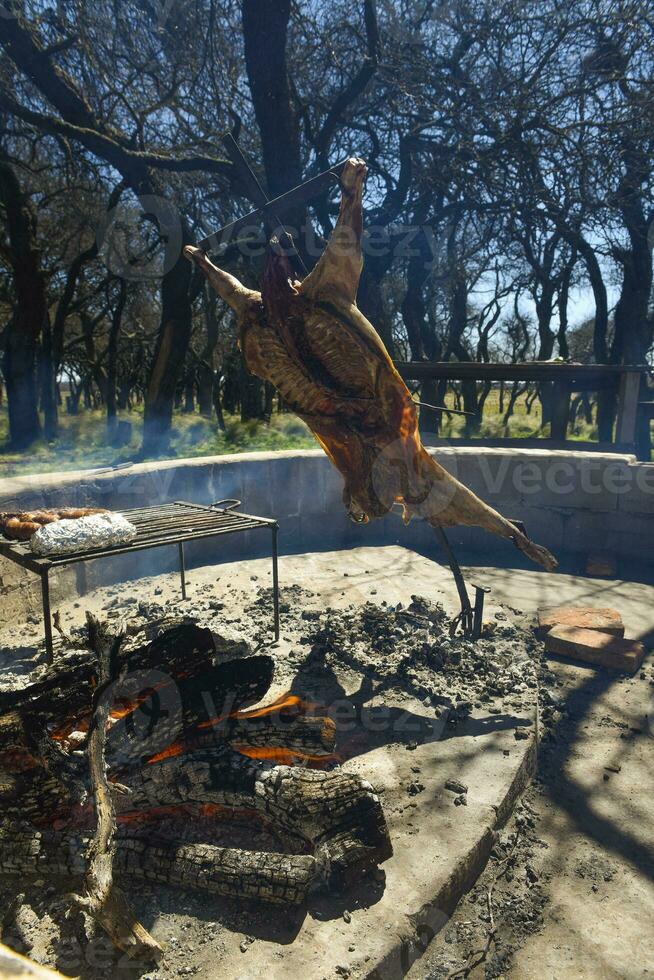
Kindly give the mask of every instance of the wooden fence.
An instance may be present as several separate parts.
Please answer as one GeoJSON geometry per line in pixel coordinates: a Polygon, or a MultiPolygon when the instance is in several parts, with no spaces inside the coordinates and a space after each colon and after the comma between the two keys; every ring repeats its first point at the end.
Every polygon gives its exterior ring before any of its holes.
{"type": "Polygon", "coordinates": [[[551,434],[549,438],[504,439],[500,440],[460,439],[461,444],[471,444],[482,441],[486,444],[511,445],[526,447],[588,449],[592,450],[636,453],[641,458],[649,458],[649,446],[639,446],[637,437],[639,417],[654,417],[654,403],[642,399],[643,379],[650,369],[646,366],[634,366],[591,364],[573,364],[553,362],[533,362],[514,364],[466,362],[398,362],[396,366],[404,380],[422,382],[426,381],[535,382],[541,385],[551,385],[551,434]],[[571,396],[574,391],[596,391],[613,390],[618,398],[614,439],[610,442],[583,442],[567,438],[571,396]]]}

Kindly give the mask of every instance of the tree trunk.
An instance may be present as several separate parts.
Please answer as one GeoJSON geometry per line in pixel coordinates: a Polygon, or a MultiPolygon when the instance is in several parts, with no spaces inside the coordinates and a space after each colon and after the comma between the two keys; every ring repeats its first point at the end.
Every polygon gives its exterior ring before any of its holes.
{"type": "Polygon", "coordinates": [[[439,386],[435,379],[431,379],[423,382],[420,389],[420,400],[425,403],[420,408],[419,420],[421,433],[425,434],[438,435],[440,428],[441,417],[442,413],[435,408],[427,407],[428,406],[436,406],[443,403],[439,400],[439,386]]]}
{"type": "MultiPolygon", "coordinates": [[[[622,266],[623,278],[621,291],[614,315],[615,328],[610,354],[611,363],[646,365],[653,338],[654,322],[648,315],[653,280],[651,236],[651,222],[645,212],[647,205],[642,185],[650,171],[650,161],[640,147],[627,141],[622,155],[623,173],[619,188],[620,211],[629,240],[629,247],[616,249],[615,256],[622,266]]],[[[650,422],[642,412],[638,414],[636,439],[639,457],[649,459],[651,452],[650,422]]],[[[641,397],[648,399],[646,382],[643,376],[641,397]]]]}
{"type": "Polygon", "coordinates": [[[366,318],[372,323],[380,336],[391,357],[394,357],[394,346],[392,334],[392,325],[385,306],[382,293],[381,280],[374,275],[373,269],[374,263],[370,261],[365,261],[360,281],[357,299],[357,305],[366,318]]]}
{"type": "Polygon", "coordinates": [[[220,371],[215,371],[213,382],[212,396],[214,408],[216,415],[218,427],[221,432],[225,432],[226,428],[222,407],[221,398],[221,386],[220,371]]]}
{"type": "Polygon", "coordinates": [[[538,360],[548,360],[552,357],[555,339],[555,335],[551,330],[555,285],[553,281],[543,283],[539,294],[536,299],[536,308],[539,339],[538,360]]]}
{"type": "MultiPolygon", "coordinates": [[[[450,296],[450,308],[448,341],[450,349],[457,359],[461,361],[471,361],[470,355],[465,346],[463,339],[467,324],[467,303],[468,297],[465,271],[457,267],[453,275],[453,281],[450,296]]],[[[466,437],[471,437],[478,433],[480,424],[477,385],[475,380],[464,380],[461,385],[464,411],[474,414],[466,417],[464,430],[466,437]]]]}
{"type": "Polygon", "coordinates": [[[131,410],[131,384],[129,379],[121,378],[118,382],[117,394],[116,399],[117,409],[121,411],[131,410]]]}
{"type": "MultiPolygon", "coordinates": [[[[291,9],[291,0],[277,0],[273,3],[263,0],[242,0],[242,15],[245,61],[255,114],[261,137],[263,159],[269,195],[275,197],[300,183],[302,179],[299,132],[295,109],[293,105],[286,58],[287,33],[291,9]]],[[[298,232],[304,220],[305,209],[300,206],[288,211],[284,219],[298,232]]]]}
{"type": "Polygon", "coordinates": [[[513,382],[508,404],[503,419],[503,426],[505,430],[507,430],[508,424],[514,410],[518,397],[527,390],[521,387],[518,381],[513,382]]]}
{"type": "Polygon", "coordinates": [[[44,420],[43,425],[43,434],[46,440],[51,441],[56,439],[58,432],[58,406],[55,363],[53,347],[53,338],[49,315],[47,309],[44,321],[39,359],[40,402],[44,420]]]}
{"type": "Polygon", "coordinates": [[[559,355],[567,361],[569,358],[569,352],[567,336],[568,326],[568,308],[570,284],[572,275],[577,259],[576,253],[574,251],[562,274],[558,295],[559,325],[557,335],[557,340],[559,355]]]}
{"type": "Polygon", "coordinates": [[[24,450],[40,436],[41,430],[38,409],[37,360],[40,340],[47,316],[46,284],[41,268],[41,257],[36,241],[36,221],[26,195],[22,192],[14,171],[4,153],[0,149],[0,199],[4,205],[14,283],[16,308],[6,328],[3,368],[7,394],[10,441],[13,449],[24,450]]]}
{"type": "Polygon", "coordinates": [[[213,404],[214,372],[205,362],[201,362],[198,366],[197,383],[198,409],[201,416],[209,420],[212,418],[213,404]]]}
{"type": "MultiPolygon", "coordinates": [[[[539,341],[538,360],[549,360],[553,354],[555,336],[551,329],[551,324],[553,309],[554,291],[554,283],[549,280],[542,284],[541,290],[536,300],[536,307],[539,341]]],[[[541,405],[541,426],[551,423],[554,394],[553,385],[546,383],[539,386],[538,392],[541,405]]]]}
{"type": "MultiPolygon", "coordinates": [[[[615,311],[615,331],[610,358],[615,363],[641,365],[646,364],[652,341],[652,328],[648,313],[649,300],[652,286],[652,258],[646,235],[642,240],[636,233],[631,233],[632,247],[629,253],[623,255],[623,280],[621,292],[615,311]]],[[[639,458],[650,460],[651,452],[650,420],[644,413],[639,413],[637,420],[636,442],[639,458]]],[[[645,376],[641,382],[641,399],[648,400],[649,395],[645,376]]]]}
{"type": "Polygon", "coordinates": [[[33,336],[25,324],[25,310],[22,315],[13,317],[7,330],[3,363],[3,370],[6,386],[10,441],[12,448],[19,451],[28,448],[42,433],[37,409],[38,399],[36,372],[36,358],[38,348],[33,336]]]}
{"type": "Polygon", "coordinates": [[[161,290],[161,320],[145,400],[142,452],[144,456],[157,455],[168,451],[175,393],[187,352],[191,333],[192,317],[191,301],[189,292],[192,272],[191,264],[181,255],[171,270],[164,275],[161,290]]]}
{"type": "Polygon", "coordinates": [[[249,373],[243,364],[242,373],[241,396],[241,421],[245,422],[256,419],[263,420],[265,411],[264,396],[265,391],[264,386],[264,382],[259,378],[249,373]]]}
{"type": "Polygon", "coordinates": [[[113,310],[107,350],[106,406],[107,416],[107,426],[110,437],[115,427],[117,412],[117,401],[116,394],[118,339],[121,326],[122,316],[126,298],[126,280],[120,279],[119,294],[113,310]]]}
{"type": "Polygon", "coordinates": [[[189,365],[185,373],[184,380],[184,385],[183,406],[182,411],[186,414],[194,414],[195,410],[195,371],[192,365],[189,365]]]}
{"type": "Polygon", "coordinates": [[[218,318],[216,312],[216,294],[212,289],[210,293],[206,283],[202,295],[204,316],[206,328],[206,342],[200,355],[197,374],[198,394],[198,403],[200,414],[210,420],[212,416],[214,389],[214,362],[215,350],[218,339],[218,318]]]}

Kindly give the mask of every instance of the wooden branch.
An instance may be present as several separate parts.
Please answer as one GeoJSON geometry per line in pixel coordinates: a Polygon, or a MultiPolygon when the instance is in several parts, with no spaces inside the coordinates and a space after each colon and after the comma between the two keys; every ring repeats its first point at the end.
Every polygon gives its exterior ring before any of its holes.
{"type": "Polygon", "coordinates": [[[18,978],[22,977],[33,978],[37,980],[54,980],[58,978],[65,980],[65,975],[36,963],[0,943],[0,977],[9,980],[14,977],[18,978]]]}
{"type": "Polygon", "coordinates": [[[322,126],[315,139],[315,150],[317,158],[326,163],[327,154],[337,125],[344,122],[344,117],[348,109],[364,91],[377,69],[379,48],[379,36],[375,5],[375,0],[364,0],[364,14],[367,54],[364,58],[360,67],[341,92],[337,95],[326,116],[322,126]]]}
{"type": "Polygon", "coordinates": [[[174,172],[193,172],[200,171],[222,175],[228,178],[233,176],[232,164],[226,160],[198,154],[180,158],[171,157],[153,152],[133,150],[124,146],[114,138],[98,131],[78,126],[68,121],[34,111],[18,103],[4,93],[0,97],[0,106],[43,132],[72,139],[80,143],[97,156],[112,164],[132,184],[137,177],[145,180],[145,168],[150,167],[159,170],[174,172]]]}
{"type": "Polygon", "coordinates": [[[234,169],[229,161],[201,156],[195,156],[178,161],[158,154],[134,150],[127,146],[125,135],[97,119],[90,104],[78,89],[70,76],[50,59],[48,50],[43,47],[35,31],[21,18],[0,18],[0,42],[13,62],[32,82],[48,102],[61,115],[60,119],[30,110],[3,94],[0,101],[10,111],[43,131],[75,139],[94,153],[114,166],[127,179],[133,182],[148,180],[147,167],[172,170],[206,170],[230,177],[234,169]]]}
{"type": "Polygon", "coordinates": [[[85,895],[72,896],[75,904],[94,918],[104,929],[117,947],[125,952],[132,958],[158,961],[164,951],[136,919],[123,892],[113,883],[113,863],[116,847],[116,817],[112,795],[107,777],[105,762],[105,735],[111,707],[111,699],[101,697],[107,687],[115,678],[116,663],[123,634],[110,635],[88,611],[87,620],[91,645],[98,657],[98,685],[95,696],[95,706],[89,734],[87,751],[97,819],[97,828],[88,853],[89,862],[85,879],[85,895]]]}

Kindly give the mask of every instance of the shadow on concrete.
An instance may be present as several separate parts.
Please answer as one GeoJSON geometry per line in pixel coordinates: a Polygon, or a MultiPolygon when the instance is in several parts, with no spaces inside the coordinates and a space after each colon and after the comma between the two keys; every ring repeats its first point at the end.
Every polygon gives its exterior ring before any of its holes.
{"type": "MultiPolygon", "coordinates": [[[[612,852],[654,881],[654,851],[635,838],[626,827],[618,825],[594,811],[587,789],[577,784],[565,774],[565,763],[595,703],[617,682],[614,676],[606,672],[591,674],[581,685],[570,692],[562,706],[566,714],[556,729],[556,743],[543,743],[539,753],[539,774],[545,793],[554,803],[568,814],[580,831],[608,851],[612,852]]],[[[625,741],[623,752],[628,748],[625,741]]]]}
{"type": "MultiPolygon", "coordinates": [[[[533,725],[528,719],[504,713],[457,720],[455,716],[450,715],[451,702],[444,697],[434,698],[441,704],[425,706],[422,712],[386,702],[385,695],[397,702],[400,677],[374,684],[375,670],[370,668],[371,676],[364,677],[358,690],[348,695],[332,668],[316,657],[312,657],[295,676],[289,692],[316,706],[315,714],[329,716],[336,726],[337,734],[336,750],[341,763],[379,748],[396,744],[408,746],[467,736],[475,738],[489,735],[499,730],[516,729],[528,730],[533,725]]],[[[420,694],[407,685],[403,689],[410,705],[415,705],[420,694]]]]}

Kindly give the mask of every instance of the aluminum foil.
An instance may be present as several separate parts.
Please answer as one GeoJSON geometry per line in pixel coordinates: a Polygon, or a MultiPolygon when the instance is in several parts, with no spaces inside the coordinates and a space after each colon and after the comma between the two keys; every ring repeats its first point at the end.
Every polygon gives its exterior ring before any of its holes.
{"type": "Polygon", "coordinates": [[[63,519],[43,526],[31,536],[29,544],[32,551],[41,556],[62,555],[110,547],[126,543],[133,540],[137,533],[137,528],[119,513],[104,513],[73,519],[63,519]]]}

